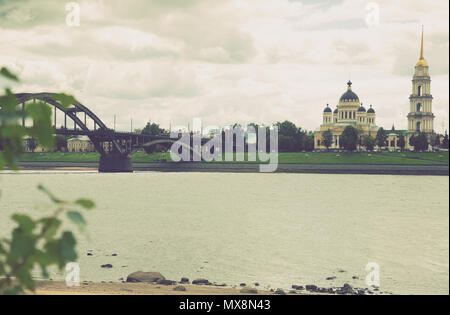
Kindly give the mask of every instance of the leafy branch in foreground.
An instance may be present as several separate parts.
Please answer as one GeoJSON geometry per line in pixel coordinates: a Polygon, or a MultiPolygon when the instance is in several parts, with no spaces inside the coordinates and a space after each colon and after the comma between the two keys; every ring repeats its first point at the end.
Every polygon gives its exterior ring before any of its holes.
{"type": "MultiPolygon", "coordinates": [[[[92,201],[85,199],[79,199],[74,202],[63,201],[56,197],[42,185],[37,188],[47,195],[53,204],[52,215],[36,219],[26,215],[16,213],[11,216],[16,225],[9,238],[0,239],[0,294],[17,294],[24,293],[28,290],[35,291],[36,283],[32,276],[32,272],[35,267],[40,267],[43,278],[49,278],[48,267],[57,266],[61,271],[68,262],[72,262],[77,259],[76,246],[76,240],[71,231],[61,231],[62,221],[61,216],[66,215],[69,220],[77,225],[81,232],[85,231],[86,222],[79,209],[92,209],[96,206],[92,201]]],[[[55,140],[51,123],[51,108],[44,102],[34,102],[21,109],[16,98],[9,88],[5,88],[4,94],[0,96],[0,172],[5,166],[17,170],[16,160],[21,153],[24,141],[29,137],[44,147],[53,148],[55,140]],[[20,122],[25,119],[32,119],[34,124],[30,127],[23,126],[20,122]]],[[[67,108],[76,101],[71,95],[59,94],[55,98],[63,108],[67,108]]],[[[19,82],[18,77],[5,68],[0,68],[0,76],[14,82],[19,82]]]]}
{"type": "Polygon", "coordinates": [[[13,214],[12,219],[17,225],[12,232],[10,239],[4,239],[0,240],[0,293],[7,294],[16,294],[23,293],[27,290],[34,291],[36,284],[32,277],[32,272],[35,266],[40,267],[43,279],[49,277],[47,268],[51,266],[57,266],[59,270],[63,270],[66,264],[77,260],[77,254],[75,250],[76,244],[76,240],[72,232],[68,231],[64,231],[60,232],[62,224],[61,216],[65,214],[69,220],[76,224],[82,233],[85,231],[86,222],[81,213],[77,210],[82,209],[90,210],[94,208],[94,202],[84,199],[80,199],[74,202],[63,201],[56,198],[48,191],[43,187],[39,185],[39,189],[48,195],[54,206],[53,213],[49,216],[37,219],[33,219],[26,215],[20,214],[13,214]]]}

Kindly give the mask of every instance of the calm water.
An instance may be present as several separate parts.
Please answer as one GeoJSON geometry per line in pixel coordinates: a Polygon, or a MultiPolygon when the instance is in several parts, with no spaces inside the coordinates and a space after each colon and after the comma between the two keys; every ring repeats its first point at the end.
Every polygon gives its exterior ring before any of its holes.
{"type": "MultiPolygon", "coordinates": [[[[61,198],[74,199],[81,197],[92,198],[97,204],[97,209],[87,214],[90,238],[80,237],[79,249],[82,280],[103,281],[115,281],[136,270],[159,271],[168,278],[177,280],[184,275],[191,279],[201,277],[220,283],[234,284],[259,282],[263,286],[290,288],[291,284],[341,285],[346,282],[364,288],[365,266],[370,262],[377,262],[381,269],[381,290],[398,294],[449,293],[449,177],[270,174],[147,173],[125,174],[69,173],[28,173],[24,174],[0,174],[0,236],[11,228],[10,214],[14,211],[37,213],[49,202],[35,187],[41,182],[61,198]],[[99,265],[111,263],[115,267],[110,270],[101,269],[99,265]],[[338,276],[335,281],[326,281],[325,277],[338,276]],[[86,256],[87,250],[93,250],[94,257],[86,256]],[[351,276],[359,276],[361,280],[353,280],[351,276]]],[[[63,275],[53,274],[54,279],[61,279],[63,275]]]]}

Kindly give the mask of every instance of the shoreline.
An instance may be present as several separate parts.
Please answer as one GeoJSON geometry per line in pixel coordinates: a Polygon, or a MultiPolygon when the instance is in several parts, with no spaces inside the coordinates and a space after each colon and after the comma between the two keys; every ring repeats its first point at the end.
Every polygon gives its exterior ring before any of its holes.
{"type": "MultiPolygon", "coordinates": [[[[276,293],[265,290],[252,287],[255,293],[241,292],[242,288],[225,287],[210,285],[204,285],[182,284],[165,285],[153,283],[105,282],[102,283],[83,281],[80,286],[68,287],[64,281],[38,281],[34,294],[39,295],[273,295],[276,293]],[[183,287],[186,291],[176,290],[175,287],[183,287]]],[[[307,292],[291,293],[286,292],[286,294],[300,294],[304,295],[308,294],[307,292]]]]}
{"type": "MultiPolygon", "coordinates": [[[[404,175],[427,176],[449,176],[449,165],[385,165],[363,164],[285,164],[279,164],[276,173],[320,174],[349,174],[372,175],[404,175]]],[[[259,173],[259,164],[253,163],[169,163],[147,162],[133,162],[133,171],[170,172],[202,172],[225,173],[259,173]]],[[[24,170],[72,171],[96,171],[98,168],[98,162],[53,162],[49,161],[41,162],[34,161],[32,162],[18,162],[19,169],[24,170]]]]}

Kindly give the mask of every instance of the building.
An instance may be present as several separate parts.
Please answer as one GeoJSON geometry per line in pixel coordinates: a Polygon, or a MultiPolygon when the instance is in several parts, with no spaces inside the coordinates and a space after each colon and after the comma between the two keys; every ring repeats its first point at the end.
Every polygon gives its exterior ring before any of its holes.
{"type": "Polygon", "coordinates": [[[67,148],[68,152],[95,152],[95,148],[93,144],[87,136],[80,136],[82,137],[77,137],[71,138],[67,140],[67,148]]]}
{"type": "Polygon", "coordinates": [[[407,117],[408,119],[407,146],[409,149],[413,149],[409,144],[411,137],[423,132],[427,136],[429,143],[432,143],[432,138],[435,137],[434,132],[434,119],[435,117],[433,113],[432,104],[433,98],[431,94],[431,81],[429,71],[429,66],[424,56],[424,32],[422,28],[422,34],[420,54],[420,58],[415,67],[415,70],[412,82],[412,93],[410,97],[410,110],[407,117]]]}
{"type": "Polygon", "coordinates": [[[22,146],[23,152],[30,153],[36,153],[51,152],[51,150],[40,146],[36,139],[35,139],[31,137],[26,137],[23,139],[22,146]]]}
{"type": "Polygon", "coordinates": [[[340,149],[340,138],[344,130],[348,126],[352,126],[359,131],[361,139],[365,136],[370,136],[375,137],[379,128],[376,125],[376,112],[371,104],[368,110],[364,107],[356,93],[352,89],[352,83],[350,80],[347,84],[347,91],[342,95],[336,108],[334,111],[327,105],[323,112],[323,122],[319,129],[314,132],[315,146],[315,150],[326,149],[323,139],[323,133],[329,130],[333,136],[333,140],[330,149],[340,149]]]}
{"type": "MultiPolygon", "coordinates": [[[[411,138],[423,132],[426,136],[431,144],[435,136],[434,129],[434,116],[432,108],[431,82],[428,64],[424,57],[424,33],[422,29],[422,35],[420,53],[420,59],[416,64],[412,84],[412,93],[410,96],[410,110],[408,116],[408,130],[392,130],[386,132],[388,137],[385,148],[391,151],[400,150],[399,142],[401,136],[405,136],[406,148],[410,150],[414,149],[409,143],[411,138]]],[[[326,149],[323,143],[323,134],[328,130],[332,133],[333,141],[331,149],[336,149],[340,148],[340,137],[344,129],[349,125],[354,127],[359,131],[360,137],[369,136],[375,138],[379,129],[376,125],[376,115],[372,105],[367,111],[356,94],[352,90],[352,82],[348,82],[348,89],[341,97],[337,106],[334,111],[327,105],[323,113],[323,124],[314,132],[315,144],[315,150],[321,150],[326,149]]]]}

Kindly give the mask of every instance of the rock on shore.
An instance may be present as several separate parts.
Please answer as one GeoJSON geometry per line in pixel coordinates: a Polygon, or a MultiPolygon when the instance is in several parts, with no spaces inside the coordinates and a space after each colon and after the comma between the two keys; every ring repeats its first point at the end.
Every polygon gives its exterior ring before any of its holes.
{"type": "Polygon", "coordinates": [[[128,275],[126,282],[136,283],[139,282],[155,283],[161,280],[165,280],[165,278],[161,273],[157,272],[146,272],[138,271],[128,275]]]}

